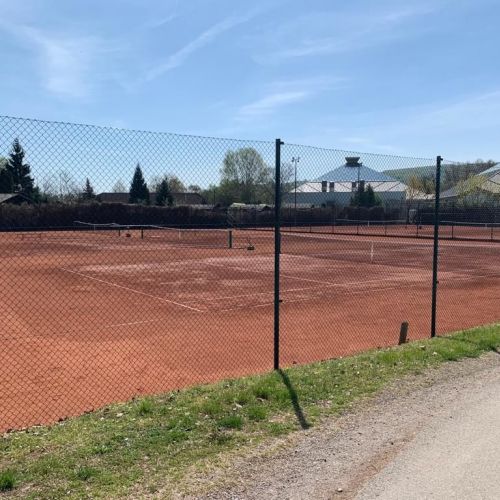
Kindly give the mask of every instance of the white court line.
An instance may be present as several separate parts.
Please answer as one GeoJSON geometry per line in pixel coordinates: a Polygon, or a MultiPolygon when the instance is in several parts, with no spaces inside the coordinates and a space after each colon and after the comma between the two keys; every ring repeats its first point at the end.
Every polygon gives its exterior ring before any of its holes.
{"type": "MultiPolygon", "coordinates": [[[[213,312],[225,312],[237,310],[265,307],[272,305],[274,305],[274,301],[272,302],[268,302],[261,304],[249,306],[239,306],[232,308],[224,309],[220,310],[216,310],[213,312]]],[[[283,299],[283,304],[295,303],[300,302],[305,302],[314,300],[318,297],[309,297],[305,298],[292,300],[283,299]]],[[[391,287],[387,287],[369,290],[369,292],[377,292],[381,291],[399,289],[400,287],[395,286],[391,287]]],[[[350,292],[350,295],[363,294],[367,292],[364,290],[354,292],[350,292]]],[[[320,288],[313,288],[316,290],[323,290],[320,288]]]]}
{"type": "MultiPolygon", "coordinates": [[[[291,235],[294,237],[299,237],[309,239],[320,239],[335,242],[363,242],[386,243],[390,245],[422,247],[430,247],[432,250],[433,237],[422,239],[415,238],[415,240],[410,243],[404,241],[412,238],[387,237],[382,235],[359,235],[353,234],[351,238],[347,235],[339,235],[332,233],[294,233],[282,232],[282,235],[291,235]]],[[[482,243],[465,239],[463,240],[454,240],[443,238],[439,238],[439,246],[451,247],[486,248],[498,248],[498,242],[492,241],[482,243]]]]}
{"type": "MultiPolygon", "coordinates": [[[[339,286],[356,285],[360,285],[370,283],[376,283],[388,281],[394,281],[395,277],[375,279],[373,280],[364,280],[353,282],[341,283],[343,284],[325,281],[306,278],[280,273],[280,277],[283,277],[292,279],[320,284],[330,286],[339,286]]],[[[207,263],[207,265],[217,267],[221,267],[226,269],[230,269],[238,271],[247,272],[270,275],[271,276],[272,271],[264,271],[253,269],[223,265],[219,265],[211,263],[207,263]]]]}
{"type": "Polygon", "coordinates": [[[111,286],[129,291],[138,294],[151,298],[176,305],[183,308],[198,312],[204,312],[203,310],[199,309],[177,302],[161,297],[153,295],[121,285],[115,283],[100,279],[67,269],[63,268],[59,268],[62,270],[82,277],[88,279],[96,281],[111,286]]]}
{"type": "Polygon", "coordinates": [[[107,325],[106,324],[106,328],[117,327],[124,326],[137,325],[141,324],[150,323],[158,321],[164,321],[164,318],[162,319],[147,320],[131,322],[119,323],[107,325]]]}
{"type": "Polygon", "coordinates": [[[121,323],[107,325],[104,327],[109,328],[114,327],[127,326],[143,324],[156,322],[163,321],[166,319],[164,318],[157,318],[159,319],[147,320],[133,322],[129,322],[121,323]]]}
{"type": "Polygon", "coordinates": [[[450,282],[460,280],[474,280],[480,278],[500,278],[500,275],[490,274],[479,275],[471,274],[463,274],[457,273],[456,276],[453,276],[454,271],[441,271],[441,275],[444,273],[448,274],[452,274],[451,278],[445,275],[445,277],[444,278],[440,278],[440,280],[449,279],[450,282]]]}
{"type": "MultiPolygon", "coordinates": [[[[393,281],[397,284],[403,280],[391,278],[386,278],[382,279],[359,281],[355,282],[337,283],[326,284],[324,288],[352,286],[355,285],[377,283],[387,281],[393,281]]],[[[262,295],[271,295],[275,293],[272,289],[271,291],[259,292],[219,297],[212,297],[204,298],[204,301],[213,301],[255,296],[262,295]]],[[[311,287],[293,288],[281,290],[281,293],[297,292],[311,290],[321,290],[316,285],[311,287]]],[[[426,281],[428,280],[423,278],[418,280],[413,279],[411,282],[413,284],[426,281]]],[[[201,302],[198,300],[186,301],[187,304],[201,302]]]]}

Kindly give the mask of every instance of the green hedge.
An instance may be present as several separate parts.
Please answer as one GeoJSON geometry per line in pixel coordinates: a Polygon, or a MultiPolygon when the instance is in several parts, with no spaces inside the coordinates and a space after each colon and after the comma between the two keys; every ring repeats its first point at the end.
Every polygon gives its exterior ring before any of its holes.
{"type": "Polygon", "coordinates": [[[224,225],[226,221],[226,214],[222,211],[203,210],[187,206],[167,207],[122,204],[118,203],[94,203],[65,204],[54,203],[35,205],[0,205],[0,229],[6,230],[23,229],[36,229],[66,227],[74,226],[74,221],[81,221],[99,224],[111,223],[137,225],[143,224],[174,225],[224,225]]]}

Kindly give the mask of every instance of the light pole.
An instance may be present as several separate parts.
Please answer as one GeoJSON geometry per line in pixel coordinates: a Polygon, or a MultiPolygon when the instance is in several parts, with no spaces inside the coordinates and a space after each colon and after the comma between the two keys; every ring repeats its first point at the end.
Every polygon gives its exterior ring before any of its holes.
{"type": "Polygon", "coordinates": [[[357,173],[357,215],[356,213],[357,221],[357,234],[359,234],[360,216],[361,193],[360,176],[361,162],[360,164],[359,159],[358,158],[357,173]]]}
{"type": "Polygon", "coordinates": [[[295,157],[292,157],[291,161],[294,166],[294,175],[295,179],[294,186],[295,184],[294,195],[294,213],[295,227],[297,224],[297,165],[300,160],[299,156],[295,157]]]}

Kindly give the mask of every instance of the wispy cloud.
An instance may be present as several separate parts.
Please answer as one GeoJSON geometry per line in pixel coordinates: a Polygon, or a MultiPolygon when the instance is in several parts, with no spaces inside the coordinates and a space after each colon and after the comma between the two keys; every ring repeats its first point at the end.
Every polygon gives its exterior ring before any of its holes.
{"type": "Polygon", "coordinates": [[[277,109],[291,104],[300,102],[310,98],[321,92],[339,85],[345,79],[318,77],[316,78],[294,80],[285,80],[277,81],[266,86],[264,95],[254,101],[240,107],[237,113],[237,120],[246,120],[270,114],[277,109]]]}
{"type": "Polygon", "coordinates": [[[249,104],[242,106],[239,111],[239,115],[241,118],[259,116],[273,112],[277,108],[289,104],[302,101],[311,95],[306,91],[290,91],[288,92],[279,92],[270,94],[249,104]]]}
{"type": "Polygon", "coordinates": [[[372,46],[407,35],[406,31],[396,31],[396,28],[403,25],[409,21],[435,12],[440,6],[439,2],[434,4],[410,6],[404,8],[387,10],[381,13],[362,16],[358,14],[341,18],[333,12],[325,13],[313,13],[299,21],[295,20],[281,35],[283,39],[279,45],[286,45],[285,49],[266,51],[255,56],[255,61],[263,63],[277,62],[288,59],[310,56],[316,56],[346,52],[372,46]],[[324,30],[325,18],[331,18],[331,23],[327,31],[337,33],[333,36],[297,36],[295,32],[311,33],[311,27],[317,24],[316,31],[320,32],[324,30]],[[293,41],[288,44],[287,40],[293,36],[293,41]]]}
{"type": "Polygon", "coordinates": [[[14,37],[24,46],[32,50],[37,62],[37,69],[43,86],[50,92],[61,97],[82,98],[87,96],[91,93],[97,74],[98,59],[110,52],[110,44],[98,37],[92,36],[72,36],[50,33],[24,25],[8,25],[1,23],[0,28],[14,37]]]}
{"type": "Polygon", "coordinates": [[[308,130],[307,134],[297,137],[297,142],[365,151],[406,155],[433,156],[439,153],[458,158],[473,160],[478,157],[495,157],[495,135],[500,125],[500,89],[494,88],[488,91],[462,97],[462,98],[394,109],[379,110],[373,112],[325,117],[308,130]]]}
{"type": "Polygon", "coordinates": [[[55,94],[72,97],[85,97],[91,92],[92,82],[90,75],[92,71],[92,63],[95,53],[101,50],[100,40],[93,38],[64,38],[58,39],[47,36],[42,33],[31,30],[31,39],[38,47],[39,64],[44,85],[49,91],[55,94]]]}
{"type": "Polygon", "coordinates": [[[155,19],[152,20],[147,23],[146,22],[146,27],[151,28],[159,28],[164,26],[170,23],[179,17],[177,14],[172,13],[163,17],[155,19]]]}
{"type": "Polygon", "coordinates": [[[229,17],[207,29],[180,49],[172,54],[163,62],[158,64],[147,72],[144,78],[145,81],[150,81],[157,78],[170,71],[180,66],[194,53],[208,45],[221,35],[239,25],[246,23],[258,13],[255,11],[246,15],[229,17]]]}
{"type": "Polygon", "coordinates": [[[469,96],[450,104],[439,107],[421,116],[421,123],[429,123],[433,126],[442,128],[452,126],[459,127],[463,129],[481,129],[487,126],[500,126],[500,89],[495,90],[469,96]]]}

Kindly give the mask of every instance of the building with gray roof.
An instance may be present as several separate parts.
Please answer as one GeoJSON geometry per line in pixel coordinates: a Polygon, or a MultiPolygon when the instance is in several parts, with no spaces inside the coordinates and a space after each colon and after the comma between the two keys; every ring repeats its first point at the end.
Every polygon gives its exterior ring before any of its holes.
{"type": "Polygon", "coordinates": [[[407,186],[398,180],[365,165],[360,161],[360,157],[346,157],[345,163],[313,180],[298,185],[296,194],[294,189],[284,196],[284,203],[291,204],[295,203],[295,196],[298,205],[305,206],[329,206],[334,205],[338,207],[348,206],[361,184],[365,187],[371,186],[384,205],[400,206],[406,199],[407,186]]]}

